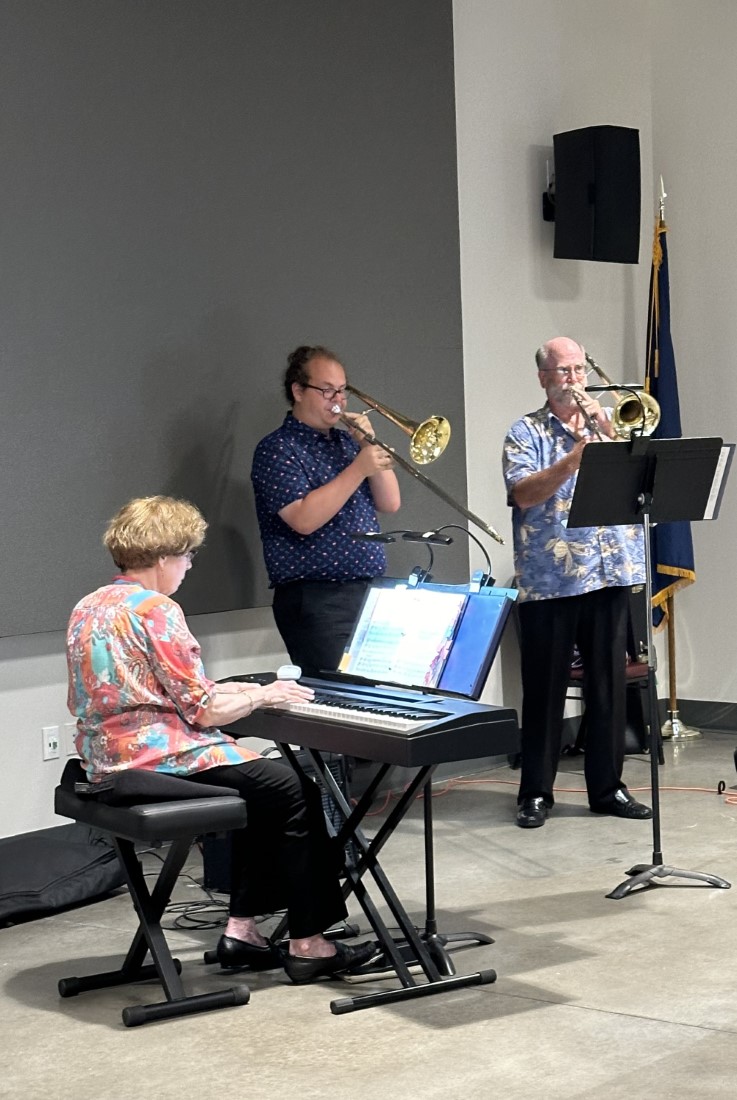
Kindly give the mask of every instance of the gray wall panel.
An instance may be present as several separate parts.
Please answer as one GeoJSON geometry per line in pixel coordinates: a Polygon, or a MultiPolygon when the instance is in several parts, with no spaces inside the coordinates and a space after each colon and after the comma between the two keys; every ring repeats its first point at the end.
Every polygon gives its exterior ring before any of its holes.
{"type": "MultiPolygon", "coordinates": [[[[101,0],[5,0],[0,11],[0,117],[2,129],[0,252],[2,508],[0,634],[11,635],[63,628],[72,603],[111,574],[99,540],[106,520],[128,497],[163,491],[195,500],[211,523],[207,545],[181,594],[189,614],[270,603],[248,476],[253,446],[284,414],[280,380],[287,352],[299,342],[325,342],[343,357],[356,384],[414,418],[441,411],[454,425],[450,451],[426,473],[463,501],[466,493],[454,113],[451,0],[208,0],[133,2],[101,0]]],[[[393,526],[422,527],[455,520],[455,513],[400,472],[406,505],[393,526]]],[[[442,559],[437,579],[462,579],[466,547],[460,542],[442,559]]],[[[405,571],[423,550],[391,549],[390,572],[405,571]]],[[[407,454],[405,436],[378,419],[379,434],[407,454]]]]}

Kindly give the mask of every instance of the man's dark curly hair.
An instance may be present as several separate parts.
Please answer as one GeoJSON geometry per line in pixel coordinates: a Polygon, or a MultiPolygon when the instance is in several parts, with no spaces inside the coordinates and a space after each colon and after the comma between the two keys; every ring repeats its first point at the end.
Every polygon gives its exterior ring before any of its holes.
{"type": "Polygon", "coordinates": [[[330,350],[323,346],[313,346],[301,345],[288,355],[287,360],[288,365],[284,377],[284,386],[286,398],[290,406],[294,406],[294,398],[291,386],[295,383],[304,385],[309,383],[309,376],[306,368],[311,361],[316,358],[325,358],[340,362],[337,356],[330,350]]]}

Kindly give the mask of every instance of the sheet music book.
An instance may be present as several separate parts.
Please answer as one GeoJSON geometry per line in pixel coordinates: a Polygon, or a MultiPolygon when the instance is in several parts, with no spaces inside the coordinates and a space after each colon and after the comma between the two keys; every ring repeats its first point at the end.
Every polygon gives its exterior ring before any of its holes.
{"type": "Polygon", "coordinates": [[[394,685],[459,695],[475,700],[479,699],[498,648],[509,613],[517,596],[517,590],[488,587],[472,590],[470,585],[446,585],[429,583],[413,586],[404,580],[381,578],[370,584],[357,620],[334,679],[375,684],[394,685]]]}

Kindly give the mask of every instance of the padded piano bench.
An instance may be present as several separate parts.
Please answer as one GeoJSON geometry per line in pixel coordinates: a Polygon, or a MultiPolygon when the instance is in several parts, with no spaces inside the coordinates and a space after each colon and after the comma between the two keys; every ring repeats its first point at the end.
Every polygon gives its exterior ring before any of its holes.
{"type": "Polygon", "coordinates": [[[204,786],[161,773],[131,769],[117,774],[105,790],[89,785],[79,760],[68,761],[55,794],[55,813],[108,833],[116,850],[140,922],[127,954],[119,970],[60,980],[58,988],[61,997],[70,997],[86,991],[158,978],[166,995],[166,1001],[123,1008],[123,1025],[130,1027],[158,1020],[248,1003],[250,992],[246,986],[187,997],[180,979],[181,963],[172,957],[160,921],[192,843],[199,834],[242,828],[246,823],[246,804],[231,788],[204,786]],[[171,844],[152,892],[148,887],[135,850],[135,842],[171,844]],[[148,952],[153,962],[143,965],[148,952]]]}

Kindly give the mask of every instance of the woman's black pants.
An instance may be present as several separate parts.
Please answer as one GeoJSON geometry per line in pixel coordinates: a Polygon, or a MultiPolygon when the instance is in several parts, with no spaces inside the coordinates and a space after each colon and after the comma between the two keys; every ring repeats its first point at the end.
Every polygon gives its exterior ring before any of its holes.
{"type": "Polygon", "coordinates": [[[347,916],[339,879],[342,855],[335,840],[328,835],[320,791],[315,782],[301,777],[284,761],[259,758],[236,765],[215,767],[187,776],[188,781],[234,788],[247,803],[248,821],[246,828],[232,832],[231,892],[230,915],[237,917],[250,917],[287,909],[290,938],[304,938],[321,932],[347,916]]]}

